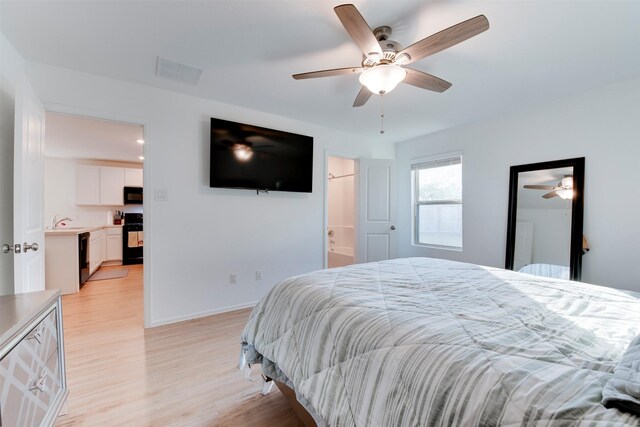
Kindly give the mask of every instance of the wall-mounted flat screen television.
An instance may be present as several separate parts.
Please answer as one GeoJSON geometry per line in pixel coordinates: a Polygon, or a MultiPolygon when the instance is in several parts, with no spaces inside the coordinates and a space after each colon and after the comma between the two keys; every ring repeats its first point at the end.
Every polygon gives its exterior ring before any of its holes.
{"type": "Polygon", "coordinates": [[[313,152],[313,137],[218,119],[211,118],[210,156],[210,187],[295,192],[312,192],[313,152]]]}

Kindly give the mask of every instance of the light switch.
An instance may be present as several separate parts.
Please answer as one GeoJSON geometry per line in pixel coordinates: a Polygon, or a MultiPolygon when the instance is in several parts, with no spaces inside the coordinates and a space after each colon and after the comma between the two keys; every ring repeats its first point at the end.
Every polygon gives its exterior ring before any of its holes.
{"type": "Polygon", "coordinates": [[[157,201],[168,201],[168,190],[166,189],[156,189],[154,193],[154,199],[157,201]]]}

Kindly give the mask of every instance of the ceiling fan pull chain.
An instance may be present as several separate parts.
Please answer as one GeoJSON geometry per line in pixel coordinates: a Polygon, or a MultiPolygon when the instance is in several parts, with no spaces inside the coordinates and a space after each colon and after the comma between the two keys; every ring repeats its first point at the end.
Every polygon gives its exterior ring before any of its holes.
{"type": "Polygon", "coordinates": [[[382,93],[380,94],[381,100],[381,116],[380,114],[381,120],[381,127],[380,134],[384,134],[384,103],[383,98],[384,94],[382,93]]]}

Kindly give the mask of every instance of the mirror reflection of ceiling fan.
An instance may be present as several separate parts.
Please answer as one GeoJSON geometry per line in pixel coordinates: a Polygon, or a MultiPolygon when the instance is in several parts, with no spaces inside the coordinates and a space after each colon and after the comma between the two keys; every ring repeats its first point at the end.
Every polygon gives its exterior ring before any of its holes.
{"type": "Polygon", "coordinates": [[[543,190],[552,190],[541,197],[547,199],[553,198],[558,196],[564,199],[572,199],[574,194],[573,187],[573,177],[570,175],[566,175],[562,179],[556,186],[546,185],[525,185],[522,187],[526,189],[543,190]]]}
{"type": "Polygon", "coordinates": [[[387,26],[382,26],[372,30],[353,4],[338,5],[334,10],[342,24],[362,53],[363,58],[360,66],[323,70],[292,75],[295,80],[323,77],[360,74],[359,80],[362,86],[352,106],[359,107],[365,104],[373,93],[382,95],[391,91],[401,82],[432,91],[443,92],[450,87],[451,83],[429,74],[405,66],[458,44],[489,29],[489,23],[485,15],[480,15],[443,30],[404,48],[396,41],[389,39],[393,30],[387,26]]]}
{"type": "Polygon", "coordinates": [[[263,149],[274,147],[274,145],[267,143],[272,141],[262,136],[256,135],[252,135],[241,139],[232,141],[230,140],[224,140],[220,142],[230,149],[238,160],[243,161],[249,161],[255,152],[261,152],[264,154],[271,154],[263,149]]]}

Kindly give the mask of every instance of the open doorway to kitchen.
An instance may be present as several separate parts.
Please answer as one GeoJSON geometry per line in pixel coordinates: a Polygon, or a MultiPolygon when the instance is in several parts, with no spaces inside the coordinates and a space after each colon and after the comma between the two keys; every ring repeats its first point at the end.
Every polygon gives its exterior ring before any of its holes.
{"type": "Polygon", "coordinates": [[[327,268],[344,266],[353,264],[355,259],[355,221],[356,217],[355,188],[355,159],[335,156],[329,156],[328,160],[327,221],[327,268]]]}
{"type": "MultiPolygon", "coordinates": [[[[45,288],[50,289],[61,289],[64,295],[84,295],[92,287],[106,288],[128,277],[133,270],[142,293],[144,232],[143,223],[143,197],[144,129],[143,125],[111,121],[47,111],[45,119],[46,137],[44,160],[45,273],[45,288]]],[[[141,303],[138,311],[144,311],[141,303]]]]}

